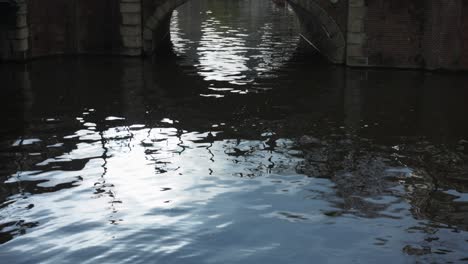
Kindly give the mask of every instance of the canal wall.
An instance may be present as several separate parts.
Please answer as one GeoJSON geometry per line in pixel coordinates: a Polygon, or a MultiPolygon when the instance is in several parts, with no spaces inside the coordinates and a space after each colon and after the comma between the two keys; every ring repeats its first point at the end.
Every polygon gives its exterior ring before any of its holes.
{"type": "MultiPolygon", "coordinates": [[[[288,0],[296,11],[302,23],[303,35],[333,62],[353,66],[461,70],[468,70],[468,2],[463,0],[332,0],[288,0]]],[[[135,56],[151,55],[170,43],[169,23],[173,10],[189,0],[48,0],[0,0],[0,11],[2,15],[0,27],[0,60],[13,60],[20,61],[38,57],[53,55],[86,54],[101,54],[135,56]],[[14,3],[16,8],[6,10],[7,3],[14,3]]]]}

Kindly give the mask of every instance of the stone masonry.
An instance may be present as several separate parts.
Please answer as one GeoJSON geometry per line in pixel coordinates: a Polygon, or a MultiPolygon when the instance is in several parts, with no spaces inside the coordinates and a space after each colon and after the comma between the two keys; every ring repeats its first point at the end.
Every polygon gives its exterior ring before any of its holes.
{"type": "Polygon", "coordinates": [[[348,22],[347,33],[347,44],[346,61],[347,65],[352,66],[368,66],[368,59],[364,51],[367,36],[365,30],[365,19],[367,8],[365,4],[365,0],[349,0],[348,22]]]}
{"type": "Polygon", "coordinates": [[[120,10],[122,21],[120,27],[120,32],[122,39],[122,47],[123,45],[122,54],[124,55],[137,56],[142,54],[142,19],[141,0],[120,0],[120,10]]]}
{"type": "Polygon", "coordinates": [[[468,0],[394,0],[390,1],[384,0],[367,0],[365,1],[353,1],[362,9],[362,13],[350,11],[349,28],[353,27],[350,23],[358,19],[358,14],[363,16],[356,36],[353,31],[348,32],[348,43],[355,43],[362,45],[360,49],[352,51],[353,45],[348,45],[348,59],[352,55],[360,55],[347,62],[351,65],[378,67],[437,69],[454,70],[468,70],[468,46],[465,41],[468,34],[466,30],[468,26],[468,0]]]}

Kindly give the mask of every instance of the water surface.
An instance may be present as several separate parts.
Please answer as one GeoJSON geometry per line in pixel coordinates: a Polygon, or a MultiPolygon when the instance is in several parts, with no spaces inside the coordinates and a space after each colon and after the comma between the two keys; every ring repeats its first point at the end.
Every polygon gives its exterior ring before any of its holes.
{"type": "Polygon", "coordinates": [[[56,58],[34,61],[26,65],[1,65],[0,188],[0,259],[6,263],[368,263],[456,263],[468,260],[468,127],[467,121],[468,78],[464,75],[413,71],[354,69],[324,64],[322,58],[301,45],[294,11],[267,1],[194,1],[175,12],[171,26],[174,54],[153,64],[139,59],[100,58],[56,58]]]}

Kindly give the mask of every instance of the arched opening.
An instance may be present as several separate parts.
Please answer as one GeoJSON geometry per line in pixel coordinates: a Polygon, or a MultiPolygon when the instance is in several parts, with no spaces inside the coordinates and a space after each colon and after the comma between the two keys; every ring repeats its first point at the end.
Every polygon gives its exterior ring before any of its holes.
{"type": "Polygon", "coordinates": [[[171,47],[179,59],[180,63],[195,67],[198,74],[208,82],[226,82],[231,84],[246,85],[273,76],[275,71],[284,66],[296,53],[300,40],[300,27],[296,15],[290,6],[279,6],[270,0],[248,0],[230,1],[208,0],[193,0],[176,9],[173,13],[170,26],[171,47]]]}
{"type": "MultiPolygon", "coordinates": [[[[300,36],[327,58],[330,62],[339,64],[344,63],[345,57],[345,49],[346,45],[344,36],[340,28],[331,16],[314,0],[286,0],[282,2],[288,2],[294,10],[301,24],[301,32],[300,36]]],[[[180,6],[191,0],[184,0],[172,1],[166,0],[155,6],[152,4],[143,4],[144,9],[156,10],[143,16],[143,23],[144,27],[143,31],[144,51],[145,55],[150,55],[169,42],[170,26],[170,20],[174,11],[180,6]]]]}

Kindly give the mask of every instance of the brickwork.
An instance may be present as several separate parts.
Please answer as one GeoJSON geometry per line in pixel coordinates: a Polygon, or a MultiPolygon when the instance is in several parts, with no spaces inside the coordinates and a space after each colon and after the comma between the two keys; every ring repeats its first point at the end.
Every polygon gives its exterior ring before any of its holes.
{"type": "Polygon", "coordinates": [[[465,62],[466,53],[463,40],[466,36],[466,11],[466,0],[430,0],[426,1],[414,0],[396,0],[392,1],[380,0],[366,0],[367,10],[364,21],[364,31],[366,38],[362,51],[368,58],[368,63],[362,66],[378,66],[407,68],[444,69],[468,69],[465,62]]]}
{"type": "Polygon", "coordinates": [[[115,1],[109,0],[96,1],[88,0],[47,0],[50,5],[44,8],[44,1],[40,0],[29,0],[29,26],[31,34],[30,42],[31,46],[30,56],[35,57],[46,56],[58,54],[81,54],[85,53],[100,54],[118,54],[120,50],[120,40],[118,37],[118,26],[120,21],[119,8],[115,1]]]}
{"type": "Polygon", "coordinates": [[[425,37],[424,47],[426,64],[428,68],[435,68],[456,69],[459,65],[459,60],[461,55],[462,41],[461,37],[462,19],[462,0],[439,0],[437,1],[431,1],[431,4],[427,6],[427,29],[424,33],[425,37]]]}
{"type": "Polygon", "coordinates": [[[102,0],[98,1],[94,0],[77,0],[76,16],[77,16],[76,20],[78,24],[76,28],[77,34],[77,53],[119,54],[121,50],[122,44],[119,35],[119,29],[118,24],[121,20],[119,9],[119,5],[113,0],[102,0]]]}
{"type": "Polygon", "coordinates": [[[75,43],[75,41],[72,35],[67,33],[67,29],[72,27],[74,12],[73,7],[71,2],[56,0],[49,0],[51,5],[50,8],[44,8],[41,0],[30,0],[28,4],[31,11],[29,14],[29,21],[31,36],[31,56],[34,57],[58,54],[63,54],[72,50],[75,43]]]}
{"type": "MultiPolygon", "coordinates": [[[[1,55],[3,60],[21,60],[38,57],[62,54],[101,54],[138,55],[142,54],[140,0],[49,0],[45,2],[41,0],[17,0],[19,8],[14,18],[15,22],[7,30],[8,43],[0,41],[2,50],[1,55]]],[[[0,30],[0,40],[4,37],[4,30],[0,30]]]]}
{"type": "Polygon", "coordinates": [[[463,69],[468,69],[468,1],[464,1],[463,3],[462,16],[462,21],[461,32],[462,36],[461,37],[462,47],[460,64],[463,69]]]}
{"type": "Polygon", "coordinates": [[[422,35],[425,26],[424,11],[425,1],[408,1],[404,4],[400,1],[393,1],[376,0],[368,1],[368,10],[365,25],[365,31],[368,37],[367,44],[367,48],[370,65],[398,66],[407,67],[416,67],[423,64],[422,35]]]}

